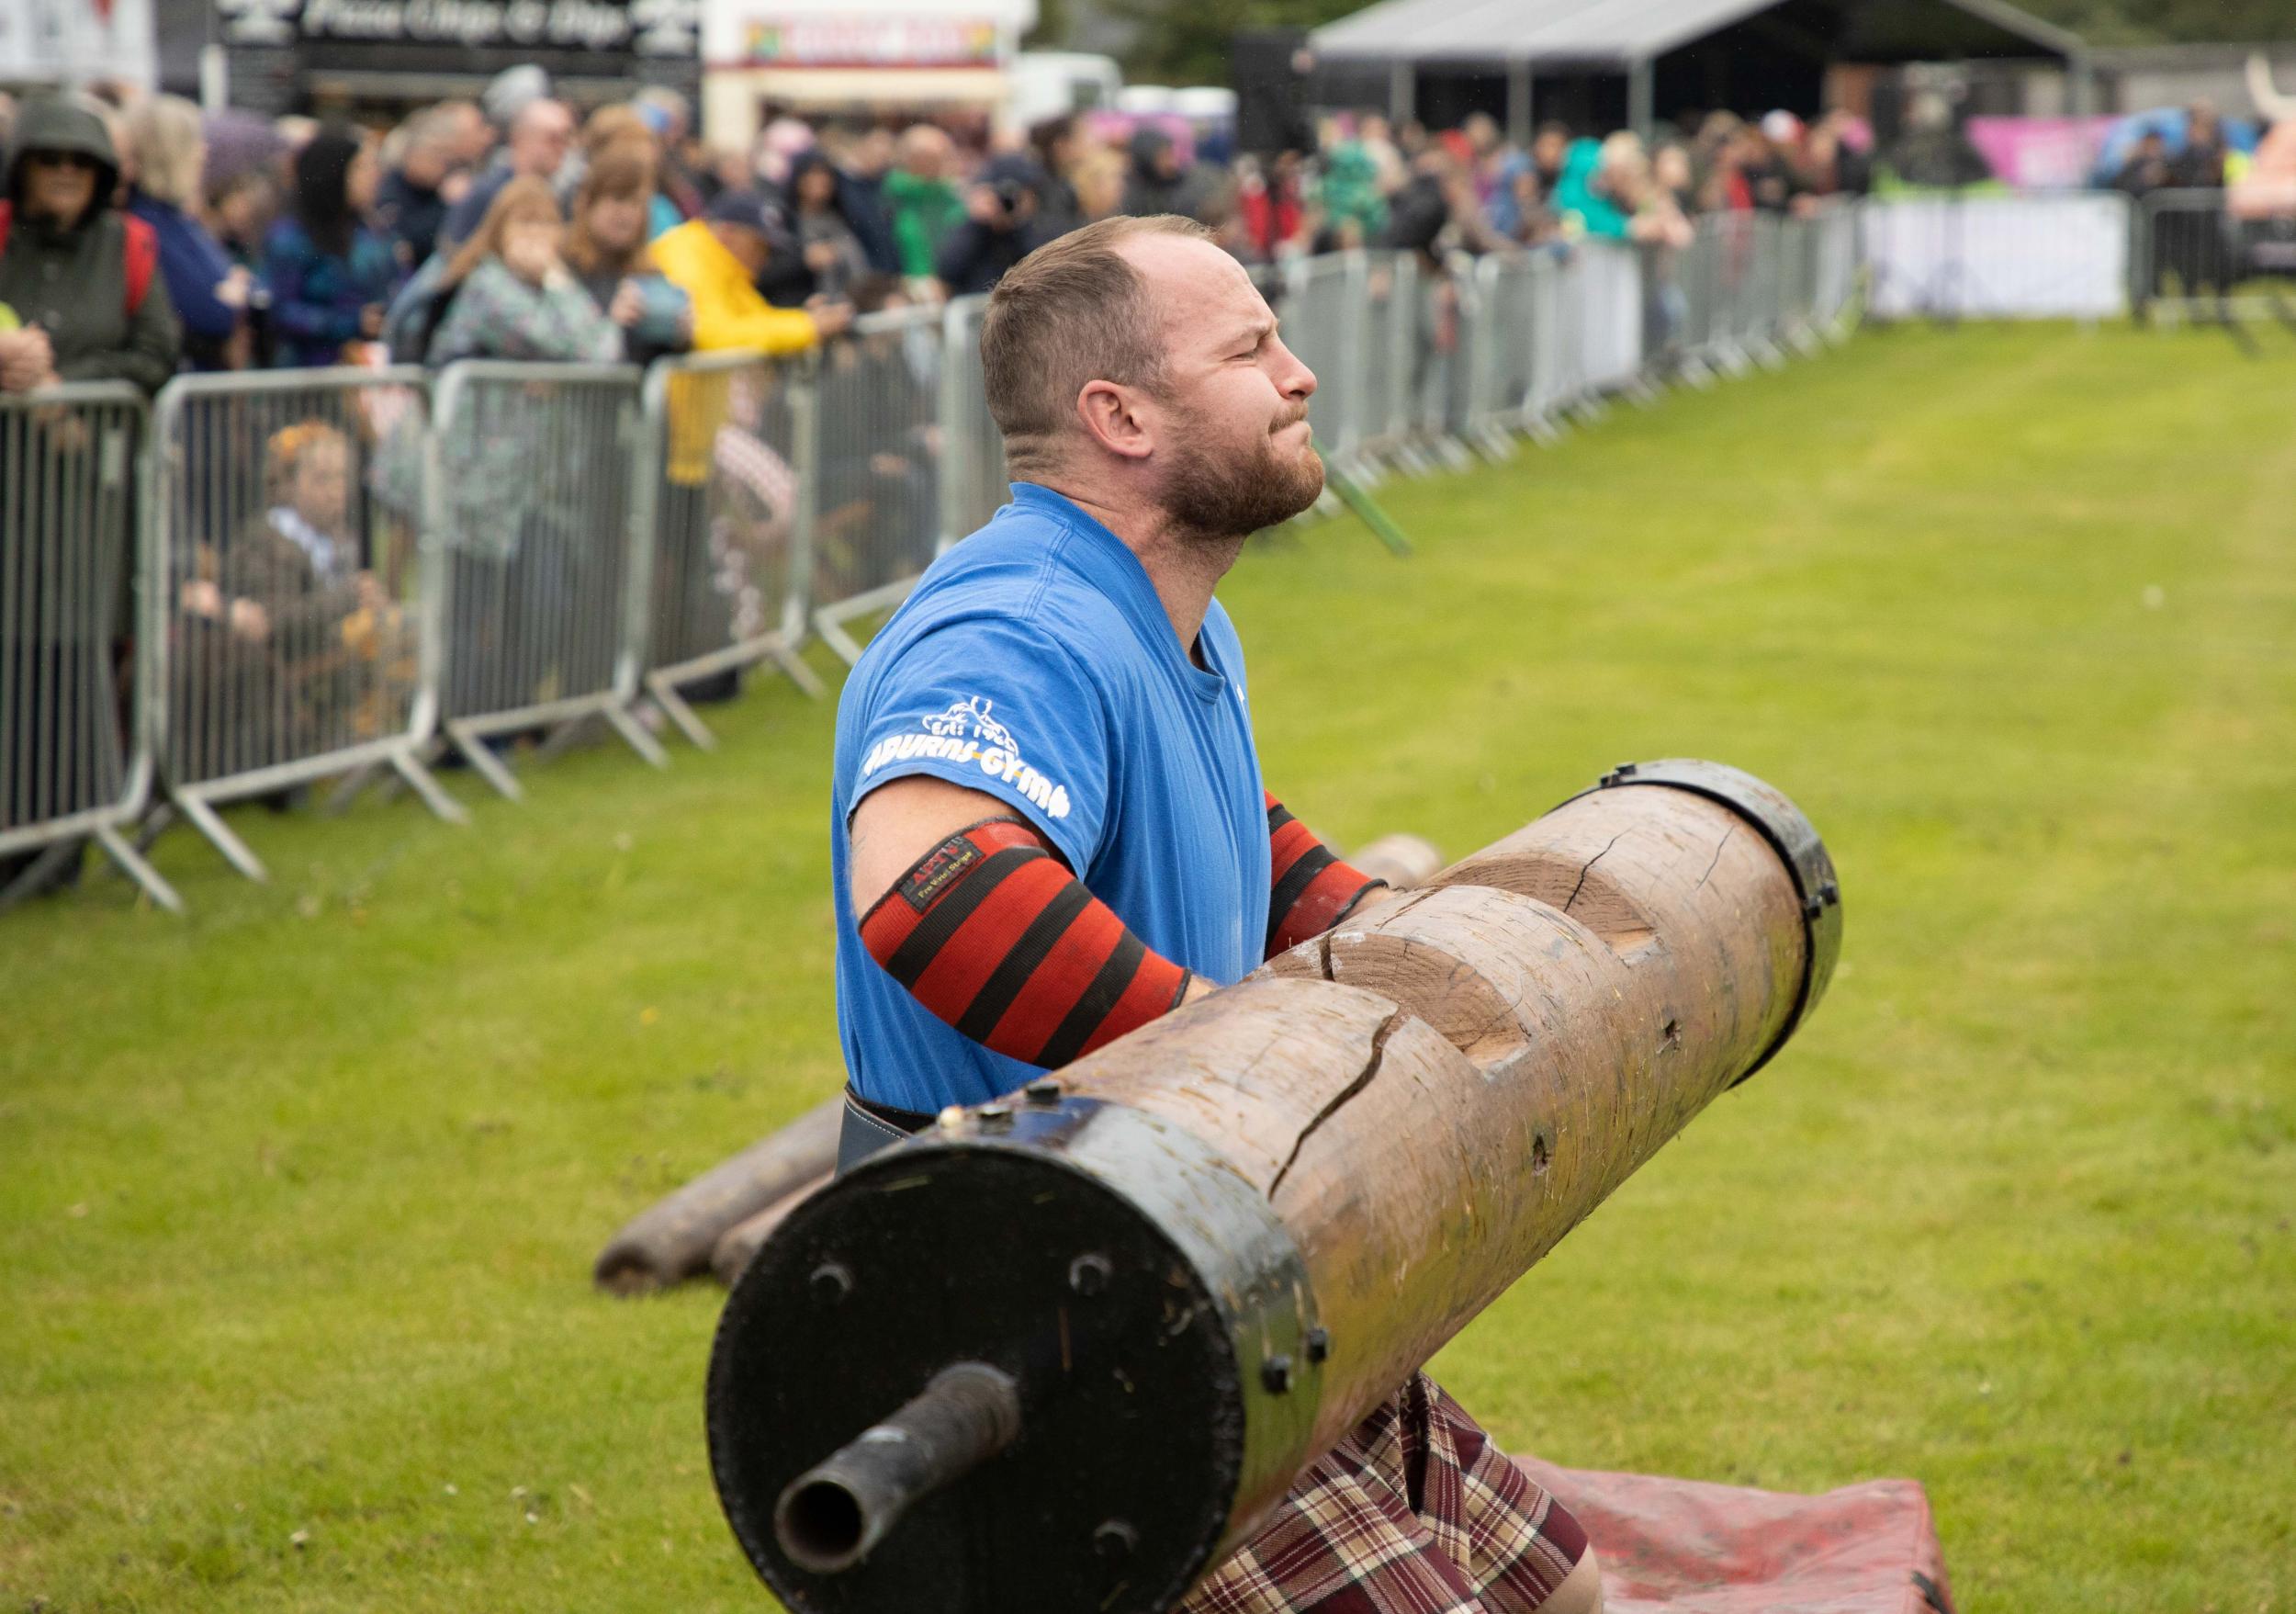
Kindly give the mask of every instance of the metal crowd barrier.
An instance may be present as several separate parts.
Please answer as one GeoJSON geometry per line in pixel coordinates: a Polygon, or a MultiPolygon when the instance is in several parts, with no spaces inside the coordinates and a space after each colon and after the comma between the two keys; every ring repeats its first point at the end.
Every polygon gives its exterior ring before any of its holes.
{"type": "Polygon", "coordinates": [[[121,832],[139,818],[151,788],[153,683],[149,664],[139,662],[128,701],[118,684],[119,650],[131,635],[129,588],[141,505],[148,502],[148,408],[138,390],[118,381],[60,385],[33,395],[0,392],[0,909],[44,886],[92,841],[160,905],[180,912],[180,898],[121,832]]]}
{"type": "MultiPolygon", "coordinates": [[[[147,832],[182,815],[251,876],[263,866],[215,811],[231,799],[291,793],[323,775],[395,773],[445,818],[464,816],[423,766],[448,745],[500,792],[520,793],[496,746],[598,717],[656,766],[667,759],[633,708],[643,693],[699,745],[711,740],[683,693],[707,676],[769,660],[819,694],[797,652],[809,631],[854,661],[853,620],[897,604],[935,555],[989,520],[1008,497],[1001,439],[987,411],[978,340],[985,298],[886,312],[800,361],[725,353],[630,367],[467,362],[429,378],[411,368],[182,378],[163,391],[152,418],[127,387],[75,387],[0,405],[0,893],[28,861],[92,836],[160,902],[176,898],[123,835],[161,790],[147,832]],[[111,649],[127,639],[125,582],[141,583],[132,710],[122,715],[111,649]]],[[[1609,394],[1770,361],[1833,330],[1857,298],[1868,254],[1856,209],[1835,207],[1813,218],[1708,216],[1683,249],[1596,241],[1434,264],[1414,254],[1353,251],[1255,271],[1294,349],[1319,375],[1318,436],[1336,468],[1359,479],[1511,451],[1517,433],[1546,439],[1609,394]]],[[[2213,272],[2167,231],[2167,280],[2208,288],[2213,272]]]]}
{"type": "Polygon", "coordinates": [[[214,811],[229,800],[292,792],[321,777],[385,765],[396,771],[442,818],[465,818],[419,760],[433,726],[421,675],[434,629],[422,610],[416,535],[422,513],[422,444],[428,429],[428,378],[417,367],[382,370],[350,368],[181,376],[162,390],[154,405],[153,510],[141,581],[153,628],[147,653],[165,698],[160,722],[160,777],[168,813],[181,813],[244,875],[264,878],[263,863],[214,811]]]}
{"type": "Polygon", "coordinates": [[[700,680],[771,660],[811,695],[824,688],[796,654],[806,629],[805,606],[819,498],[815,362],[731,352],[666,358],[650,367],[642,388],[647,453],[641,462],[636,527],[649,537],[633,553],[636,565],[651,564],[644,683],[647,693],[690,739],[707,750],[715,742],[681,691],[700,680]]]}
{"type": "MultiPolygon", "coordinates": [[[[850,664],[861,653],[845,624],[898,604],[941,547],[979,523],[944,527],[942,504],[954,478],[945,452],[953,434],[941,421],[945,372],[955,367],[941,338],[943,313],[930,308],[906,308],[865,316],[822,353],[816,383],[818,492],[810,588],[813,628],[850,664]]],[[[953,435],[974,430],[966,473],[980,484],[959,520],[992,496],[1000,504],[1005,495],[999,445],[995,468],[982,466],[995,435],[978,384],[977,324],[970,324],[973,373],[951,401],[961,407],[953,435]]]]}
{"type": "Polygon", "coordinates": [[[940,399],[941,547],[951,545],[986,523],[1007,500],[1010,488],[1005,473],[1002,437],[987,410],[980,348],[980,326],[988,300],[985,295],[951,299],[942,313],[943,364],[940,399]]]}
{"type": "Polygon", "coordinates": [[[438,653],[425,662],[423,689],[447,741],[499,792],[517,799],[521,787],[488,742],[599,717],[648,762],[664,767],[667,755],[630,710],[639,688],[651,540],[639,372],[628,366],[473,360],[448,366],[434,382],[433,427],[427,439],[429,520],[423,541],[424,581],[438,630],[438,653]]]}
{"type": "Polygon", "coordinates": [[[2131,306],[2152,319],[2216,323],[2268,319],[2296,327],[2296,208],[2250,207],[2236,194],[2221,189],[2178,189],[2155,192],[2141,198],[2133,210],[2129,264],[2131,306]]]}

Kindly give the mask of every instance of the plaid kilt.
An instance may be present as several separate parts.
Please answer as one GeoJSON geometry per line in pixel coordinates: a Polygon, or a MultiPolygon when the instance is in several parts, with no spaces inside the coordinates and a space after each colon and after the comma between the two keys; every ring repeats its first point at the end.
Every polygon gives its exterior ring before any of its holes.
{"type": "Polygon", "coordinates": [[[1257,1533],[1201,1583],[1181,1606],[1189,1614],[1530,1614],[1559,1586],[1586,1550],[1587,1538],[1576,1520],[1514,1464],[1458,1405],[1422,1373],[1303,1473],[1257,1533]]]}

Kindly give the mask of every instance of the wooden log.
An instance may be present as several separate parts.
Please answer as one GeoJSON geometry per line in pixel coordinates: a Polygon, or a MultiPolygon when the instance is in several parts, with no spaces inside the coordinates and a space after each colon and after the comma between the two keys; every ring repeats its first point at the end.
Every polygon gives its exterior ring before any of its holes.
{"type": "Polygon", "coordinates": [[[1443,867],[1442,854],[1433,843],[1414,835],[1397,833],[1380,837],[1348,856],[1346,862],[1369,877],[1380,879],[1398,891],[1409,889],[1421,884],[1443,867]]]}
{"type": "Polygon", "coordinates": [[[833,1170],[807,1182],[760,1211],[728,1228],[716,1242],[709,1264],[717,1280],[729,1286],[736,1281],[755,1253],[793,1209],[834,1178],[833,1170]]]}
{"type": "Polygon", "coordinates": [[[711,1362],[709,1418],[714,1473],[744,1550],[792,1609],[1083,1608],[1158,1614],[1250,1531],[1308,1462],[1330,1448],[1711,1101],[1770,1057],[1821,990],[1840,931],[1830,865],[1801,815],[1758,781],[1705,764],[1668,764],[1582,797],[1268,965],[1244,982],[1162,1019],[1007,1101],[947,1113],[928,1135],[866,1162],[784,1216],[734,1288],[711,1362]],[[830,1575],[811,1572],[776,1541],[772,1502],[861,1454],[838,1445],[957,1361],[983,1362],[1013,1379],[1026,1429],[1019,1446],[927,1495],[903,1495],[898,1527],[830,1575]]]}
{"type": "Polygon", "coordinates": [[[827,1175],[835,1166],[842,1113],[842,1095],[825,1101],[660,1201],[627,1224],[598,1256],[593,1275],[598,1286],[620,1294],[647,1293],[698,1274],[709,1266],[716,1245],[729,1229],[827,1175]]]}

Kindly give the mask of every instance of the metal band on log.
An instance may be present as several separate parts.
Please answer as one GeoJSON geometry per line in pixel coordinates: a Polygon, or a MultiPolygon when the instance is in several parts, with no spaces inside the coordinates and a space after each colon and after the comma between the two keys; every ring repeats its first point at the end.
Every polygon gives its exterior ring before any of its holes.
{"type": "Polygon", "coordinates": [[[737,1539],[774,1590],[796,1611],[1166,1609],[1240,1541],[1291,1483],[1712,1100],[1773,1053],[1821,992],[1840,935],[1837,897],[1810,910],[1804,892],[1834,885],[1822,846],[1785,799],[1747,776],[1701,764],[1653,764],[1628,787],[1597,790],[1275,960],[1245,982],[1155,1022],[1006,1102],[950,1112],[926,1135],[880,1155],[795,1205],[764,1241],[730,1295],[710,1365],[708,1418],[714,1474],[737,1539]],[[994,1428],[996,1436],[943,1443],[929,1464],[872,1426],[896,1408],[902,1427],[994,1428]],[[945,1399],[983,1382],[944,1370],[990,1368],[1011,1388],[992,1427],[945,1399]]]}

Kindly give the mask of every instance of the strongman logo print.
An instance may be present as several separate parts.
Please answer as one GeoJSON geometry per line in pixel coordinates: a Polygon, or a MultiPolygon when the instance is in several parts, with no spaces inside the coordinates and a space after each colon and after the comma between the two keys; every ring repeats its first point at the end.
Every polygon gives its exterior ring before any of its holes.
{"type": "Polygon", "coordinates": [[[1009,728],[992,715],[994,701],[976,694],[953,701],[944,711],[919,718],[919,732],[892,735],[877,742],[864,760],[860,773],[865,779],[895,762],[925,757],[979,769],[984,775],[1007,782],[1049,818],[1066,818],[1072,805],[1066,789],[1024,761],[1019,742],[1009,728]]]}

